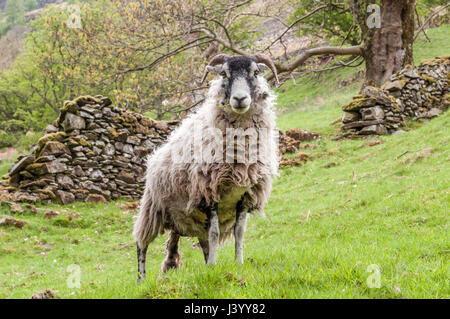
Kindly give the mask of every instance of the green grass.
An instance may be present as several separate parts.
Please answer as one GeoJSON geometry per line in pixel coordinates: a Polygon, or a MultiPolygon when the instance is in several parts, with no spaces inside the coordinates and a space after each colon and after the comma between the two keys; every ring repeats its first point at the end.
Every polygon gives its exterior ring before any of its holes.
{"type": "Polygon", "coordinates": [[[12,161],[0,161],[0,177],[8,173],[8,171],[10,167],[13,163],[12,161]]]}
{"type": "MultiPolygon", "coordinates": [[[[233,263],[234,250],[232,240],[219,249],[217,266],[205,267],[201,250],[193,247],[194,241],[187,238],[180,240],[184,267],[161,276],[158,269],[164,257],[163,235],[149,246],[146,280],[142,285],[135,285],[136,273],[135,249],[131,233],[134,215],[122,212],[116,202],[104,204],[79,203],[67,206],[41,205],[37,215],[14,215],[28,222],[23,229],[0,227],[0,298],[28,298],[34,293],[50,288],[61,298],[450,298],[449,239],[450,117],[448,112],[401,135],[377,137],[384,142],[369,148],[365,140],[330,141],[337,128],[330,124],[342,113],[339,107],[358,91],[360,81],[340,89],[336,88],[339,80],[353,77],[356,70],[350,69],[296,81],[301,85],[287,84],[287,91],[279,93],[279,128],[299,127],[320,132],[322,139],[313,143],[317,148],[301,150],[309,154],[309,161],[302,167],[281,169],[266,210],[267,218],[251,217],[248,223],[245,244],[245,265],[239,266],[233,263]],[[67,266],[77,264],[81,272],[81,288],[69,288],[66,281],[71,278],[67,266]],[[367,281],[372,274],[368,265],[376,265],[380,272],[380,288],[368,288],[367,281]],[[51,209],[59,211],[61,215],[51,220],[43,218],[44,211],[51,209]],[[72,212],[80,213],[80,218],[69,220],[65,217],[72,212]]],[[[416,44],[416,55],[427,58],[450,53],[445,41],[424,44],[422,37],[416,44]]],[[[445,27],[427,31],[432,40],[441,39],[449,29],[445,27]]],[[[0,165],[0,173],[6,173],[8,166],[0,165]]],[[[12,214],[2,207],[0,214],[12,214]]]]}

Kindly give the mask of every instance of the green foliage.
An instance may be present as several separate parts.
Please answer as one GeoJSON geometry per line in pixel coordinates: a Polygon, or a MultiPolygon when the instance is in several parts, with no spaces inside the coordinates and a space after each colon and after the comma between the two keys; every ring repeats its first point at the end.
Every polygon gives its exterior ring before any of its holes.
{"type": "Polygon", "coordinates": [[[25,11],[28,11],[26,12],[33,10],[37,8],[38,6],[37,0],[25,0],[24,3],[25,11]]]}
{"type": "Polygon", "coordinates": [[[6,20],[9,25],[14,25],[23,24],[25,20],[24,17],[24,11],[23,0],[7,0],[4,11],[5,17],[6,15],[6,20]]]}
{"type": "MultiPolygon", "coordinates": [[[[449,2],[446,0],[416,0],[416,7],[417,11],[422,24],[426,20],[433,11],[437,9],[441,6],[445,5],[449,2]]],[[[430,25],[435,27],[449,22],[448,9],[442,11],[435,16],[431,21],[430,25]]]]}
{"type": "Polygon", "coordinates": [[[2,140],[3,146],[13,146],[25,133],[30,131],[41,132],[49,123],[55,119],[58,113],[58,107],[54,108],[49,104],[42,100],[42,93],[46,90],[44,79],[37,69],[34,68],[33,61],[33,57],[29,54],[22,54],[14,63],[12,68],[0,74],[0,115],[2,119],[0,122],[0,130],[4,131],[11,138],[2,140]]]}
{"type": "Polygon", "coordinates": [[[6,131],[2,130],[0,130],[0,149],[4,147],[6,147],[14,145],[17,141],[17,136],[6,131]]]}
{"type": "MultiPolygon", "coordinates": [[[[345,9],[341,6],[331,6],[323,9],[298,23],[295,28],[299,35],[310,34],[327,38],[340,42],[355,45],[359,43],[360,39],[360,32],[353,18],[352,13],[349,9],[345,9]]],[[[296,2],[296,9],[288,19],[288,23],[292,23],[308,14],[313,10],[323,5],[331,3],[342,3],[342,1],[335,0],[331,1],[300,0],[296,2]]]]}
{"type": "Polygon", "coordinates": [[[3,35],[14,26],[24,24],[25,20],[24,13],[25,15],[24,5],[23,0],[7,0],[5,5],[4,12],[0,12],[0,37],[3,35]]]}

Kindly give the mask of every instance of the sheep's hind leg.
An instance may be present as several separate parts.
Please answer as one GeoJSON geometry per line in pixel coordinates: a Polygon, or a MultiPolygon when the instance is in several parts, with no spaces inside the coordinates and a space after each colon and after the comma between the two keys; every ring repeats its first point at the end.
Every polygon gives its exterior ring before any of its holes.
{"type": "Polygon", "coordinates": [[[209,262],[208,261],[209,251],[209,247],[208,240],[200,239],[199,237],[199,243],[204,255],[205,263],[209,262]]]}
{"type": "Polygon", "coordinates": [[[138,278],[137,282],[140,282],[144,280],[146,275],[146,269],[145,271],[146,265],[145,266],[146,261],[146,256],[147,252],[148,244],[141,248],[137,242],[137,249],[138,269],[138,278]]]}
{"type": "Polygon", "coordinates": [[[161,267],[161,272],[165,272],[170,269],[175,269],[180,267],[181,265],[181,256],[179,252],[178,251],[178,245],[180,237],[180,235],[173,231],[171,231],[169,235],[169,237],[165,244],[166,246],[167,251],[167,255],[161,267]]]}
{"type": "Polygon", "coordinates": [[[235,248],[235,261],[241,263],[239,264],[243,264],[243,244],[245,228],[247,215],[247,209],[245,209],[240,202],[237,206],[236,217],[236,222],[234,226],[235,248]]]}
{"type": "Polygon", "coordinates": [[[209,218],[208,241],[209,250],[208,254],[207,265],[216,265],[216,251],[219,241],[220,232],[219,228],[218,209],[218,205],[214,204],[209,211],[209,218]]]}

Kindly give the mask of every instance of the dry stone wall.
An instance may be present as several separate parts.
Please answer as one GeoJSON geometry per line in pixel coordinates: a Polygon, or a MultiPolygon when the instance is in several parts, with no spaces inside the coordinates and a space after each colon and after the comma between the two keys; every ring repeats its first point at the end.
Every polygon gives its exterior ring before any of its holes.
{"type": "Polygon", "coordinates": [[[448,84],[450,77],[449,73],[450,67],[450,55],[429,60],[424,61],[416,68],[409,66],[393,75],[389,81],[383,85],[382,89],[369,86],[365,87],[359,95],[355,96],[351,102],[343,106],[344,115],[343,115],[340,137],[345,137],[367,135],[391,134],[406,124],[405,119],[409,117],[415,120],[422,118],[431,118],[438,115],[450,105],[450,96],[448,84]]]}
{"type": "Polygon", "coordinates": [[[145,181],[145,161],[148,154],[164,141],[177,124],[177,122],[156,121],[143,115],[123,110],[111,105],[111,100],[101,96],[84,96],[72,101],[66,101],[57,120],[46,128],[47,134],[31,149],[30,154],[19,157],[18,161],[10,168],[8,175],[4,176],[2,183],[3,189],[9,191],[14,200],[21,201],[58,200],[64,204],[82,200],[95,201],[104,201],[117,198],[137,199],[141,196],[145,181]]]}
{"type": "MultiPolygon", "coordinates": [[[[166,141],[168,136],[178,125],[178,121],[156,121],[140,114],[125,111],[111,105],[110,99],[100,96],[82,96],[73,101],[66,101],[57,120],[46,128],[47,133],[33,146],[28,155],[20,156],[15,164],[10,167],[9,172],[0,183],[0,202],[28,202],[51,200],[67,204],[77,201],[90,201],[101,202],[119,198],[131,199],[135,200],[141,197],[145,183],[146,157],[160,145],[166,141]]],[[[279,153],[281,157],[286,153],[295,153],[300,149],[300,143],[320,139],[319,134],[299,129],[292,129],[284,133],[280,131],[279,153]]],[[[280,165],[300,165],[300,161],[284,158],[280,165]]]]}

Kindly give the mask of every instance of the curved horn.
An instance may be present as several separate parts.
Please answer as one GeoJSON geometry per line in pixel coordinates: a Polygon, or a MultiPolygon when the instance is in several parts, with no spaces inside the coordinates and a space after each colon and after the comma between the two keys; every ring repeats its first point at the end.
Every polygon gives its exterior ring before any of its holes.
{"type": "MultiPolygon", "coordinates": [[[[208,65],[209,66],[214,66],[219,64],[223,64],[230,56],[226,54],[218,54],[211,59],[208,65]]],[[[209,72],[210,71],[206,70],[204,75],[200,83],[203,84],[209,72]]]]}
{"type": "Polygon", "coordinates": [[[266,55],[262,54],[256,54],[252,56],[252,59],[257,63],[262,63],[268,66],[271,70],[274,75],[276,81],[276,85],[278,88],[279,84],[279,81],[276,68],[271,58],[266,55]]]}

